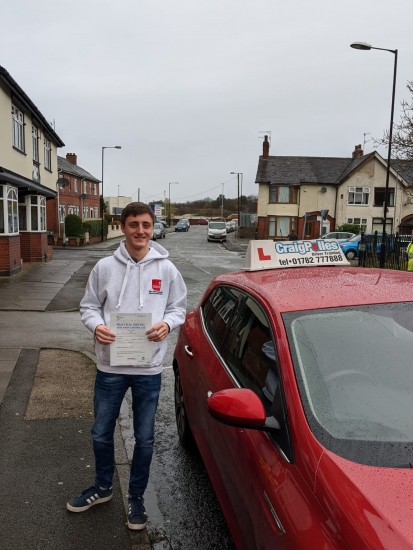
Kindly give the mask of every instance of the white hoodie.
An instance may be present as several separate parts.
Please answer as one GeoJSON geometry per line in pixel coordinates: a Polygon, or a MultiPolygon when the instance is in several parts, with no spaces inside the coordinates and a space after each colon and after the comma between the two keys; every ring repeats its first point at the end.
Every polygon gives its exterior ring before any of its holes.
{"type": "MultiPolygon", "coordinates": [[[[96,264],[89,277],[85,294],[80,304],[80,313],[84,325],[93,333],[99,324],[110,326],[110,312],[131,313],[152,313],[152,324],[165,321],[172,331],[185,321],[187,289],[181,275],[174,265],[168,260],[169,252],[160,245],[151,241],[149,251],[139,263],[132,260],[125,246],[125,241],[121,241],[120,245],[113,256],[102,259],[96,264]]],[[[103,345],[96,342],[95,348],[97,359],[97,368],[106,373],[153,375],[160,373],[167,348],[167,338],[159,342],[152,342],[153,350],[151,364],[139,366],[110,366],[110,345],[103,345]]]]}

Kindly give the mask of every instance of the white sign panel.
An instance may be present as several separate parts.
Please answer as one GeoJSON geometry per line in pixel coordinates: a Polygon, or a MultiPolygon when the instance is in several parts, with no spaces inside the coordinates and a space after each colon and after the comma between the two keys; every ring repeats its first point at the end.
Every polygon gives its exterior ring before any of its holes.
{"type": "Polygon", "coordinates": [[[138,313],[134,314],[128,313],[121,313],[113,312],[110,318],[110,328],[112,332],[116,334],[116,340],[110,346],[110,366],[129,366],[150,365],[152,358],[152,345],[145,334],[152,324],[152,313],[138,313]]]}
{"type": "Polygon", "coordinates": [[[155,204],[154,207],[154,212],[155,216],[162,216],[162,204],[155,204]]]}
{"type": "Polygon", "coordinates": [[[343,252],[337,240],[329,240],[319,239],[317,240],[280,241],[276,242],[267,240],[259,241],[250,241],[247,251],[243,268],[245,270],[254,270],[297,267],[316,267],[324,265],[350,265],[343,252]]]}

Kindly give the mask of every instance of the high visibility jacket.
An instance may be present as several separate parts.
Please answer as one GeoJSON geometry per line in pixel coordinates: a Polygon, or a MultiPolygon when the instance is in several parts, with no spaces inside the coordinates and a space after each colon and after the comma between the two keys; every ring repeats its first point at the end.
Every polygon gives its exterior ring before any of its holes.
{"type": "Polygon", "coordinates": [[[408,262],[408,266],[407,270],[409,271],[413,271],[413,242],[411,242],[407,247],[406,251],[407,255],[408,262]]]}

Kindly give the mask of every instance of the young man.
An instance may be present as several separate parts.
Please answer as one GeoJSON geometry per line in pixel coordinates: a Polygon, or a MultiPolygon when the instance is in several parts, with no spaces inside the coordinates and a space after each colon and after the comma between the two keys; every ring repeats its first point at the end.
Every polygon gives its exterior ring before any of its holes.
{"type": "Polygon", "coordinates": [[[143,495],[147,485],[154,441],[154,423],[161,382],[162,363],[167,349],[166,337],[170,331],[183,324],[186,313],[186,288],[180,273],[168,259],[168,252],[156,242],[150,241],[154,225],[155,216],[148,205],[137,202],[126,205],[121,215],[121,229],[125,237],[113,256],[102,259],[96,265],[90,275],[80,310],[83,323],[94,334],[96,342],[97,372],[95,384],[94,407],[95,420],[92,430],[96,472],[95,484],[68,502],[67,509],[73,512],[83,512],[95,504],[106,502],[112,498],[112,486],[114,471],[114,432],[122,401],[128,388],[132,390],[135,444],[130,476],[128,524],[129,529],[140,530],[146,526],[147,516],[145,511],[143,495]],[[152,313],[152,325],[146,332],[147,339],[151,342],[152,358],[149,363],[129,366],[110,366],[110,346],[117,338],[110,328],[111,313],[152,313]]]}

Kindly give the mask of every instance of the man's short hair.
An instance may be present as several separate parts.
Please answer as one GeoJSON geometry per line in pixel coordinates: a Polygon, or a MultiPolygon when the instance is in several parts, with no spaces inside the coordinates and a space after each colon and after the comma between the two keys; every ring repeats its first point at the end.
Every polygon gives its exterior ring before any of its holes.
{"type": "Polygon", "coordinates": [[[154,224],[156,220],[155,215],[153,211],[150,206],[144,203],[140,202],[131,202],[123,209],[121,214],[120,221],[123,226],[126,224],[126,221],[129,216],[134,216],[145,214],[149,214],[151,217],[154,224]]]}

